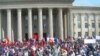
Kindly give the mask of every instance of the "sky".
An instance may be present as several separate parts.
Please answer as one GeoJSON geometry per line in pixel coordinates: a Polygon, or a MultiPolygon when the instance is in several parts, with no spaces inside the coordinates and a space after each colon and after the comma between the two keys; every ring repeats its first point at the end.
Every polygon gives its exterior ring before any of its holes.
{"type": "Polygon", "coordinates": [[[95,6],[100,7],[100,0],[75,0],[73,3],[74,6],[95,6]]]}

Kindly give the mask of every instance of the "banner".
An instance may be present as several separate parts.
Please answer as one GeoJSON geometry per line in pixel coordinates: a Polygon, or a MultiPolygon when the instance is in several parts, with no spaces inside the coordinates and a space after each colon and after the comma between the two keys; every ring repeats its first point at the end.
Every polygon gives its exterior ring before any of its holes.
{"type": "Polygon", "coordinates": [[[84,39],[84,43],[87,44],[95,44],[96,43],[96,39],[84,39]]]}
{"type": "Polygon", "coordinates": [[[96,40],[100,40],[100,36],[96,36],[96,40]]]}
{"type": "Polygon", "coordinates": [[[47,42],[54,42],[54,38],[47,38],[47,42]]]}

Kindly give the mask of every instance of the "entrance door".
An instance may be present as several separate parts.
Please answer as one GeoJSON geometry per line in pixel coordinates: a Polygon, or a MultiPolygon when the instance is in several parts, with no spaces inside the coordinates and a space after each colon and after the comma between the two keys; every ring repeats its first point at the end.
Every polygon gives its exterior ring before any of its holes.
{"type": "Polygon", "coordinates": [[[25,33],[25,40],[29,41],[28,40],[28,33],[25,33]]]}
{"type": "Polygon", "coordinates": [[[46,41],[47,39],[47,34],[45,33],[43,33],[43,36],[46,41]]]}

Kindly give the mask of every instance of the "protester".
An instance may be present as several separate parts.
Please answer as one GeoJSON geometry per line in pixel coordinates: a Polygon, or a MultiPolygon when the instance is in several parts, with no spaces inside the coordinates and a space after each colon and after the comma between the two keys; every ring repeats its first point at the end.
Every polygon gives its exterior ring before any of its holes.
{"type": "Polygon", "coordinates": [[[83,39],[76,39],[76,40],[71,38],[71,37],[67,38],[66,40],[62,41],[61,39],[57,39],[57,38],[53,40],[50,40],[50,43],[49,41],[45,41],[44,39],[40,41],[32,40],[34,39],[29,39],[28,41],[24,40],[22,41],[24,42],[15,41],[17,42],[9,42],[8,38],[5,42],[5,40],[0,43],[0,56],[100,56],[100,44],[98,43],[94,44],[96,45],[90,44],[85,44],[83,43],[83,39]]]}

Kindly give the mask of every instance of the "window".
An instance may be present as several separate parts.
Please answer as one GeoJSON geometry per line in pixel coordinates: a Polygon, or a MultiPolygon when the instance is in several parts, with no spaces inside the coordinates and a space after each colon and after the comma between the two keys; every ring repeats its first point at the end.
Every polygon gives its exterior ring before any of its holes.
{"type": "Polygon", "coordinates": [[[77,19],[77,21],[81,21],[81,15],[78,14],[77,19]]]}
{"type": "Polygon", "coordinates": [[[75,18],[75,14],[73,12],[72,16],[73,14],[73,20],[75,18]]]}
{"type": "Polygon", "coordinates": [[[100,37],[100,33],[99,31],[99,35],[100,37]]]}
{"type": "Polygon", "coordinates": [[[81,28],[81,22],[78,22],[78,28],[81,28]]]}
{"type": "Polygon", "coordinates": [[[37,25],[34,25],[34,29],[38,28],[37,27],[37,25]]]}
{"type": "Polygon", "coordinates": [[[43,28],[46,29],[47,28],[47,24],[43,24],[43,28]]]}
{"type": "Polygon", "coordinates": [[[100,21],[100,18],[97,20],[100,21]]]}
{"type": "Polygon", "coordinates": [[[43,20],[46,20],[47,16],[46,18],[46,15],[43,15],[43,20]]]}
{"type": "Polygon", "coordinates": [[[92,36],[95,36],[95,32],[92,32],[92,36]]]}
{"type": "Polygon", "coordinates": [[[81,36],[81,32],[78,32],[78,36],[81,36]]]}
{"type": "Polygon", "coordinates": [[[88,32],[85,32],[85,36],[88,36],[88,32]]]}
{"type": "Polygon", "coordinates": [[[28,29],[28,27],[29,26],[25,25],[25,29],[28,29]]]}
{"type": "Polygon", "coordinates": [[[28,20],[28,16],[25,16],[25,20],[28,20]]]}
{"type": "Polygon", "coordinates": [[[88,28],[88,23],[85,23],[85,28],[88,28]]]}
{"type": "Polygon", "coordinates": [[[73,33],[76,34],[76,32],[73,33]]]}
{"type": "Polygon", "coordinates": [[[92,28],[95,28],[95,23],[92,23],[92,28]]]}
{"type": "Polygon", "coordinates": [[[98,24],[99,26],[100,29],[100,23],[98,24]]]}
{"type": "Polygon", "coordinates": [[[100,21],[100,14],[98,14],[98,21],[100,21]]]}
{"type": "Polygon", "coordinates": [[[92,15],[91,21],[95,21],[95,15],[92,15]]]}
{"type": "Polygon", "coordinates": [[[35,20],[37,20],[38,16],[36,15],[34,15],[33,18],[35,20]]]}
{"type": "Polygon", "coordinates": [[[85,16],[85,21],[88,21],[88,15],[85,16]]]}

